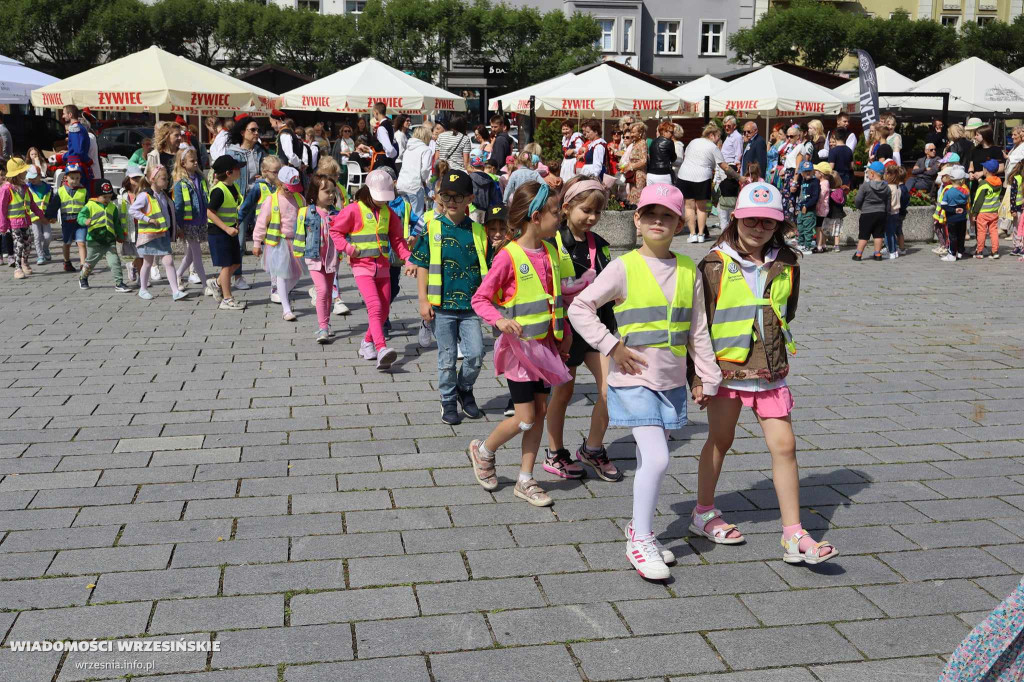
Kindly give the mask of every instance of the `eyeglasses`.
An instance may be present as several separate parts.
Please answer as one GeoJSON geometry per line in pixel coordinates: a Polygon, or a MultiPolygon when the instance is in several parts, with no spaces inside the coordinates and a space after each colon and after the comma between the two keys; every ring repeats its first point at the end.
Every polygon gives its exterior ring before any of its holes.
{"type": "Polygon", "coordinates": [[[259,131],[259,130],[258,126],[252,126],[254,127],[250,127],[246,128],[246,132],[257,133],[258,135],[259,131]]]}
{"type": "Polygon", "coordinates": [[[753,228],[760,224],[765,229],[769,229],[773,230],[777,228],[779,224],[777,220],[770,218],[762,218],[751,217],[747,218],[742,218],[742,224],[748,228],[753,228]]]}
{"type": "Polygon", "coordinates": [[[790,135],[788,134],[785,136],[789,139],[794,139],[798,136],[794,135],[790,135]]]}
{"type": "Polygon", "coordinates": [[[461,194],[439,193],[437,196],[440,201],[447,204],[455,204],[460,203],[465,200],[466,196],[461,194]]]}

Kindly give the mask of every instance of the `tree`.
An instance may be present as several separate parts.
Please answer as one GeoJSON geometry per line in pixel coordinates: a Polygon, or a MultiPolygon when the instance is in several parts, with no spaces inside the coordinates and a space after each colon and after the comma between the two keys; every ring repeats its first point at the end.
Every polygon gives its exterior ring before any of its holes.
{"type": "Polygon", "coordinates": [[[965,23],[960,34],[960,57],[965,58],[975,56],[983,59],[994,66],[1008,72],[1013,71],[1024,64],[1024,16],[1017,16],[1012,24],[996,21],[992,21],[982,25],[972,22],[965,23]]]}
{"type": "Polygon", "coordinates": [[[118,59],[153,45],[153,37],[149,6],[139,0],[113,0],[98,12],[97,22],[108,60],[118,59]]]}
{"type": "MultiPolygon", "coordinates": [[[[206,66],[212,66],[220,47],[216,40],[221,3],[217,0],[160,0],[151,7],[150,14],[154,41],[156,45],[169,52],[179,55],[206,66]]],[[[236,3],[231,3],[227,6],[232,8],[236,3]]]]}
{"type": "Polygon", "coordinates": [[[431,0],[405,0],[385,3],[381,0],[369,0],[358,20],[358,32],[361,39],[368,45],[371,56],[399,70],[412,69],[430,58],[426,53],[427,42],[426,33],[433,28],[422,18],[432,13],[431,0]]]}
{"type": "Polygon", "coordinates": [[[67,77],[98,64],[105,44],[96,19],[109,3],[104,0],[1,0],[0,9],[7,22],[5,45],[11,55],[44,68],[58,77],[67,77]]]}
{"type": "Polygon", "coordinates": [[[911,20],[906,12],[899,12],[891,19],[859,17],[850,22],[848,44],[850,49],[862,49],[868,52],[877,66],[888,66],[903,75],[915,81],[937,72],[947,64],[959,59],[959,47],[956,29],[928,19],[911,20]]]}
{"type": "Polygon", "coordinates": [[[228,67],[236,71],[247,70],[255,64],[273,60],[280,27],[275,20],[277,5],[269,6],[251,2],[234,2],[229,5],[224,5],[219,13],[215,39],[224,50],[228,67]]]}
{"type": "Polygon", "coordinates": [[[800,63],[810,68],[834,72],[847,56],[850,48],[848,36],[848,28],[853,16],[840,10],[834,4],[813,2],[809,0],[794,0],[786,9],[773,7],[762,17],[754,27],[741,29],[730,36],[728,46],[737,53],[733,61],[769,64],[780,62],[800,63]]]}

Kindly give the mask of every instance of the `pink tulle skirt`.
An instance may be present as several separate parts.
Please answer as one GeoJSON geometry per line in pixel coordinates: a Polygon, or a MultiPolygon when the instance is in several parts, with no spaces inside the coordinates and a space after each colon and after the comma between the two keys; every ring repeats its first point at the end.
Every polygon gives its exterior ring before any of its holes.
{"type": "Polygon", "coordinates": [[[572,378],[561,358],[553,335],[549,333],[543,340],[522,340],[507,334],[501,334],[494,346],[494,363],[496,376],[504,376],[508,380],[523,382],[534,381],[543,381],[546,385],[553,386],[568,382],[572,378]]]}

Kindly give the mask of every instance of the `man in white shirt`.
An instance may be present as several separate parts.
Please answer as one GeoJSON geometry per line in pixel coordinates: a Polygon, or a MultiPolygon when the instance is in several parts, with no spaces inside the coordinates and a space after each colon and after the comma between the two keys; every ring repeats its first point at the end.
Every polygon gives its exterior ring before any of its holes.
{"type": "Polygon", "coordinates": [[[211,167],[214,161],[225,153],[228,142],[229,134],[225,127],[225,123],[223,118],[213,117],[208,117],[206,123],[208,132],[212,141],[209,150],[209,159],[211,167]]]}
{"type": "Polygon", "coordinates": [[[723,121],[725,136],[721,147],[722,155],[726,163],[735,169],[738,169],[742,158],[743,146],[743,136],[737,129],[737,123],[734,116],[727,116],[723,121]]]}
{"type": "MultiPolygon", "coordinates": [[[[850,130],[849,125],[849,117],[846,113],[841,113],[837,116],[836,123],[836,130],[841,129],[850,130]]],[[[830,141],[834,133],[826,136],[826,141],[825,146],[818,154],[819,158],[827,160],[830,147],[830,141]]],[[[852,150],[856,149],[857,143],[857,138],[855,134],[850,131],[844,144],[852,150]]]]}
{"type": "Polygon", "coordinates": [[[300,171],[304,169],[304,164],[297,153],[295,141],[294,122],[286,117],[284,113],[276,109],[271,112],[270,119],[271,126],[277,134],[278,156],[287,164],[300,171]]]}
{"type": "Polygon", "coordinates": [[[371,124],[374,128],[375,142],[374,146],[377,159],[375,166],[389,166],[394,167],[394,161],[398,156],[398,149],[394,139],[394,131],[392,123],[386,114],[386,105],[382,102],[375,102],[371,114],[371,124]],[[383,162],[379,158],[381,151],[389,162],[383,162]]]}

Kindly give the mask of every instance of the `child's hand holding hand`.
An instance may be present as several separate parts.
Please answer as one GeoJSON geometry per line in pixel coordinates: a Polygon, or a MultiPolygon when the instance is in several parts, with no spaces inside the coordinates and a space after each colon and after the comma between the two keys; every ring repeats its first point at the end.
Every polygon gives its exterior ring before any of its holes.
{"type": "Polygon", "coordinates": [[[522,327],[513,320],[501,319],[495,325],[502,333],[517,337],[521,335],[522,331],[522,327]]]}
{"type": "Polygon", "coordinates": [[[421,318],[426,322],[431,322],[434,318],[434,313],[433,306],[429,302],[424,300],[419,302],[419,310],[421,318]]]}
{"type": "Polygon", "coordinates": [[[691,395],[694,401],[700,408],[703,412],[710,400],[710,397],[704,395],[702,386],[695,386],[692,390],[691,395]]]}
{"type": "Polygon", "coordinates": [[[253,246],[253,255],[257,257],[261,256],[262,250],[262,243],[256,242],[253,246]]]}
{"type": "Polygon", "coordinates": [[[417,277],[418,271],[418,266],[408,261],[405,265],[403,272],[405,276],[414,278],[417,277]]]}
{"type": "Polygon", "coordinates": [[[639,375],[647,365],[647,363],[643,356],[635,352],[628,348],[620,341],[613,349],[610,355],[617,365],[620,371],[629,375],[639,375]]]}

